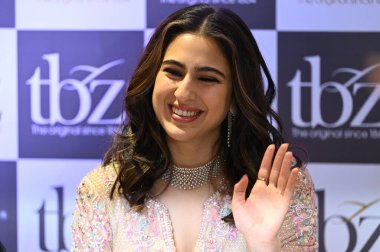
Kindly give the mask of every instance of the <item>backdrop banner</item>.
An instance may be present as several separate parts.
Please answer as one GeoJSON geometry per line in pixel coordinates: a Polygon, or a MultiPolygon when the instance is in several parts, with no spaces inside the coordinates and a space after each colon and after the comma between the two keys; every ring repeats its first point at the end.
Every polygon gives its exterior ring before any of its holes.
{"type": "Polygon", "coordinates": [[[75,201],[76,189],[82,177],[100,163],[122,118],[123,100],[131,74],[156,26],[173,11],[193,4],[206,3],[233,10],[244,19],[255,37],[278,89],[273,107],[281,116],[290,143],[307,151],[308,166],[314,182],[319,210],[319,251],[380,251],[380,156],[378,152],[380,140],[380,0],[148,0],[0,0],[0,240],[8,251],[70,251],[71,239],[70,228],[75,201]]]}

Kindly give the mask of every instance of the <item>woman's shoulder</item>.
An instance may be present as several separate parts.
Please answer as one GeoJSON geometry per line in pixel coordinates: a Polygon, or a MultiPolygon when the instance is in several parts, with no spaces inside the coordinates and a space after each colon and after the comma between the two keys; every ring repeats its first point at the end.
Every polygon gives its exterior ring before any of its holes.
{"type": "Polygon", "coordinates": [[[94,193],[99,194],[110,195],[111,190],[117,176],[117,166],[114,164],[110,164],[106,165],[100,165],[96,167],[84,176],[78,188],[79,189],[84,187],[88,190],[90,190],[94,193]]]}

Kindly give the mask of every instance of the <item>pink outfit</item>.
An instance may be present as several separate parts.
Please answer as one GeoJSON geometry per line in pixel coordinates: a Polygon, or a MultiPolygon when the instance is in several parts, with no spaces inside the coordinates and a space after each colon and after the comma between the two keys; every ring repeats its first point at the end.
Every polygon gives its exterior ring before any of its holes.
{"type": "MultiPolygon", "coordinates": [[[[77,199],[72,226],[72,251],[134,251],[176,251],[173,236],[173,232],[168,209],[164,205],[154,198],[148,198],[142,211],[138,212],[134,211],[123,197],[117,196],[111,201],[109,197],[111,188],[116,178],[116,172],[112,166],[97,168],[84,177],[77,189],[77,199]]],[[[317,239],[317,210],[315,205],[314,190],[312,182],[307,170],[301,170],[299,174],[297,185],[292,202],[279,234],[282,244],[282,251],[316,251],[318,246],[317,239]]],[[[204,203],[202,224],[196,245],[195,251],[248,251],[245,239],[235,226],[225,222],[221,219],[230,214],[231,196],[217,191],[204,203]]]]}

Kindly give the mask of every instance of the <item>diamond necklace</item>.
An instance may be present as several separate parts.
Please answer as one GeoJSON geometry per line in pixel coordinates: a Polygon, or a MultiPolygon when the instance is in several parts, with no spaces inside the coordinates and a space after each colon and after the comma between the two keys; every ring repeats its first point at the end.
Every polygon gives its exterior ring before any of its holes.
{"type": "Polygon", "coordinates": [[[183,190],[190,190],[198,188],[207,183],[213,178],[217,177],[222,171],[223,160],[220,153],[215,158],[204,165],[198,167],[192,168],[186,168],[175,166],[174,164],[170,165],[166,172],[162,175],[161,179],[166,182],[171,186],[183,190]]]}

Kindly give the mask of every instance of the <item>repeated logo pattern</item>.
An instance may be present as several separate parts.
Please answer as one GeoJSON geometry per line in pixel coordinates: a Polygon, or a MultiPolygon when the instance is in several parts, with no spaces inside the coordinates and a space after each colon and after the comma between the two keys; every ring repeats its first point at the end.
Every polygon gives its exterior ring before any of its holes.
{"type": "Polygon", "coordinates": [[[293,141],[307,147],[312,161],[325,162],[339,162],[380,163],[379,155],[373,155],[380,138],[380,81],[379,77],[380,67],[379,47],[378,41],[380,37],[377,33],[363,33],[359,35],[350,33],[279,33],[279,93],[279,111],[285,120],[286,128],[293,141]],[[330,149],[341,150],[332,155],[330,149]],[[298,49],[305,44],[310,46],[302,50],[298,49]],[[291,57],[292,61],[287,61],[291,57]]]}
{"type": "Polygon", "coordinates": [[[45,31],[41,32],[29,31],[23,31],[18,33],[19,45],[18,51],[19,57],[19,133],[20,139],[19,144],[20,157],[59,158],[100,158],[108,146],[109,141],[120,123],[122,114],[122,103],[130,70],[136,63],[139,53],[143,47],[143,32],[133,31],[110,32],[82,31],[69,32],[45,31]],[[38,145],[38,148],[30,148],[30,145],[38,145]],[[121,45],[114,47],[114,42],[121,45]]]}
{"type": "Polygon", "coordinates": [[[376,202],[380,173],[380,158],[376,153],[380,132],[379,98],[380,66],[379,43],[380,1],[291,0],[287,1],[262,0],[16,0],[1,0],[0,6],[0,240],[9,251],[70,251],[70,231],[71,214],[75,203],[75,188],[85,174],[98,164],[120,122],[122,116],[122,100],[131,73],[150,35],[159,22],[175,10],[192,4],[207,3],[233,10],[244,19],[256,38],[278,87],[278,99],[274,105],[282,118],[290,141],[301,146],[309,152],[309,167],[315,182],[320,208],[320,251],[376,251],[380,249],[378,221],[379,206],[376,202]],[[359,201],[360,207],[351,204],[348,209],[339,208],[341,203],[359,201]],[[346,244],[329,238],[331,233],[339,233],[346,244]],[[339,226],[332,224],[337,219],[347,224],[339,226]],[[357,180],[361,173],[365,173],[365,181],[357,180]],[[346,181],[350,186],[339,187],[346,181]]]}

